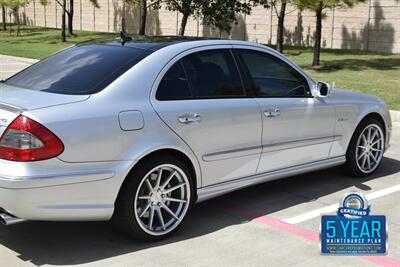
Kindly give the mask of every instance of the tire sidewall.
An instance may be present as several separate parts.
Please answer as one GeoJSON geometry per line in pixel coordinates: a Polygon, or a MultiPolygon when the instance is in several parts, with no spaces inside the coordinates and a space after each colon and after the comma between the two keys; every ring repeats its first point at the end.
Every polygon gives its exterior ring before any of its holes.
{"type": "Polygon", "coordinates": [[[131,235],[133,238],[144,241],[154,241],[161,240],[168,237],[179,229],[182,225],[193,203],[194,197],[193,179],[188,168],[186,166],[181,160],[171,156],[166,155],[164,156],[159,156],[150,158],[137,166],[134,169],[128,176],[127,181],[124,185],[117,200],[116,207],[115,216],[113,216],[113,221],[124,231],[131,235]],[[162,235],[152,235],[144,231],[137,220],[134,210],[135,200],[139,185],[141,184],[143,180],[150,171],[156,167],[165,164],[174,165],[183,171],[186,176],[189,183],[190,197],[188,207],[181,222],[174,229],[167,233],[162,235]],[[123,214],[122,218],[118,214],[123,214]],[[125,220],[123,221],[117,221],[119,220],[125,220]]]}
{"type": "Polygon", "coordinates": [[[383,125],[378,120],[370,118],[372,119],[366,119],[361,122],[356,129],[353,135],[348,148],[346,155],[347,165],[350,172],[353,176],[360,177],[365,177],[371,175],[376,172],[379,168],[382,162],[383,154],[378,164],[373,171],[369,172],[362,171],[359,166],[357,162],[357,157],[356,153],[358,141],[361,135],[367,127],[372,126],[370,125],[375,125],[379,127],[382,133],[383,137],[383,152],[384,154],[386,141],[385,132],[383,125]]]}

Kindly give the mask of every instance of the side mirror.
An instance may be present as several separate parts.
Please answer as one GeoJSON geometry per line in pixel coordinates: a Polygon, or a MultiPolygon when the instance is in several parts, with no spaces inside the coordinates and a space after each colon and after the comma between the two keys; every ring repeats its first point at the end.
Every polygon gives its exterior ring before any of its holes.
{"type": "Polygon", "coordinates": [[[319,81],[317,84],[317,90],[318,96],[323,97],[328,97],[330,95],[331,91],[331,87],[328,83],[319,81]]]}

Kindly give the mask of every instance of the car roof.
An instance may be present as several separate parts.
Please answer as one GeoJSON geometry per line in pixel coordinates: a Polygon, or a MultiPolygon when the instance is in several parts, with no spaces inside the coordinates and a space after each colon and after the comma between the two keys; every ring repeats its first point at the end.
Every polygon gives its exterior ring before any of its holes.
{"type": "Polygon", "coordinates": [[[130,37],[125,37],[129,39],[116,38],[112,39],[108,38],[101,39],[97,39],[77,44],[77,46],[83,45],[94,44],[99,44],[112,46],[134,48],[148,50],[148,52],[154,52],[163,48],[174,45],[187,42],[194,42],[196,43],[201,42],[209,44],[245,44],[243,43],[249,44],[249,42],[244,41],[224,39],[214,38],[195,37],[187,36],[134,36],[130,37]]]}
{"type": "Polygon", "coordinates": [[[153,52],[168,46],[184,42],[204,40],[213,40],[210,38],[193,37],[179,36],[134,36],[130,37],[126,37],[130,39],[123,40],[122,38],[103,38],[91,40],[86,42],[79,43],[76,45],[100,44],[105,45],[125,47],[136,48],[142,49],[149,50],[153,52]]]}

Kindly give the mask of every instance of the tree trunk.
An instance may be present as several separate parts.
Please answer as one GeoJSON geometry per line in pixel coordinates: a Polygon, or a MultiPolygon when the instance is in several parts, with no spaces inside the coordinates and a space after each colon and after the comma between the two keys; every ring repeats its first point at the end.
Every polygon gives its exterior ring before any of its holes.
{"type": "Polygon", "coordinates": [[[14,14],[17,26],[17,31],[16,35],[19,36],[20,36],[20,23],[19,10],[17,9],[14,14]]]}
{"type": "Polygon", "coordinates": [[[283,52],[284,32],[284,23],[286,6],[287,4],[285,0],[282,0],[281,3],[280,14],[278,18],[277,38],[276,49],[278,51],[281,53],[283,52]]]}
{"type": "Polygon", "coordinates": [[[179,33],[180,36],[184,36],[187,23],[189,16],[190,15],[184,14],[183,15],[180,28],[179,33]]]}
{"type": "Polygon", "coordinates": [[[6,20],[6,10],[4,5],[1,6],[2,10],[2,27],[3,31],[7,31],[6,20]]]}
{"type": "Polygon", "coordinates": [[[320,5],[318,9],[316,11],[316,30],[315,37],[314,50],[312,66],[318,66],[320,63],[320,58],[321,42],[322,22],[322,5],[320,5]]]}
{"type": "Polygon", "coordinates": [[[147,0],[142,0],[141,6],[140,23],[139,35],[145,35],[146,33],[146,28],[147,10],[147,0]]]}
{"type": "Polygon", "coordinates": [[[67,13],[68,17],[68,31],[71,36],[73,35],[73,23],[74,7],[74,0],[70,0],[70,3],[69,12],[67,13]]]}
{"type": "Polygon", "coordinates": [[[9,12],[9,23],[10,23],[9,27],[9,31],[10,37],[12,34],[12,23],[11,25],[12,21],[12,14],[13,13],[9,12]]]}
{"type": "Polygon", "coordinates": [[[61,32],[61,40],[62,42],[66,42],[66,0],[63,0],[62,11],[62,15],[61,32]]]}
{"type": "Polygon", "coordinates": [[[125,29],[126,31],[125,23],[126,25],[125,20],[125,1],[123,1],[122,13],[121,24],[121,30],[124,34],[126,32],[125,29]]]}

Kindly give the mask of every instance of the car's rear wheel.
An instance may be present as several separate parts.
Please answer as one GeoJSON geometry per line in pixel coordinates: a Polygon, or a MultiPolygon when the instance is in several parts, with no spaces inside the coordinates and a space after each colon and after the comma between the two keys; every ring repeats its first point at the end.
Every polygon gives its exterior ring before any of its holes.
{"type": "Polygon", "coordinates": [[[355,132],[352,138],[346,155],[348,168],[352,175],[359,177],[365,177],[375,172],[381,164],[385,148],[385,139],[383,125],[378,121],[374,119],[367,119],[360,123],[355,132]]]}
{"type": "Polygon", "coordinates": [[[179,160],[173,157],[166,156],[149,159],[136,168],[122,190],[116,204],[116,210],[113,217],[113,221],[123,230],[136,239],[145,240],[157,240],[165,238],[177,230],[182,223],[191,204],[192,194],[191,180],[190,173],[185,165],[179,160]]]}

